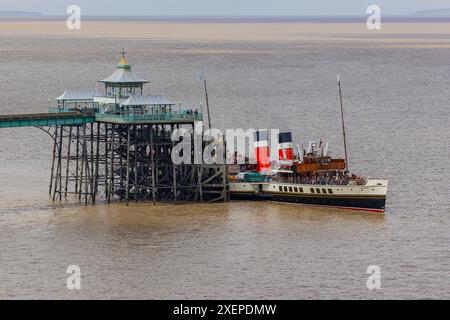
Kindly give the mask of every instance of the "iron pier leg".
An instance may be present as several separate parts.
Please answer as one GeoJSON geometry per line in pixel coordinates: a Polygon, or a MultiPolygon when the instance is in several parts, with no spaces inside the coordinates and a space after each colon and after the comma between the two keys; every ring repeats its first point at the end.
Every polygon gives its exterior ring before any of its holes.
{"type": "Polygon", "coordinates": [[[137,137],[138,133],[138,126],[133,126],[134,140],[134,188],[134,195],[135,203],[139,202],[138,201],[138,172],[137,168],[139,149],[138,141],[137,137]]]}
{"type": "Polygon", "coordinates": [[[76,159],[75,178],[75,193],[78,193],[79,191],[78,186],[79,178],[79,146],[80,142],[79,137],[80,137],[79,132],[79,126],[77,126],[76,129],[76,159]]]}
{"type": "Polygon", "coordinates": [[[110,180],[109,187],[110,189],[108,193],[108,203],[111,203],[111,198],[114,194],[114,156],[115,150],[114,152],[115,140],[115,126],[113,123],[112,127],[111,138],[111,145],[110,150],[111,154],[110,165],[110,180]]]}
{"type": "Polygon", "coordinates": [[[129,202],[129,185],[130,173],[129,169],[130,155],[130,126],[127,126],[127,153],[126,172],[126,206],[128,206],[129,202]]]}
{"type": "Polygon", "coordinates": [[[152,197],[153,205],[157,204],[156,203],[156,183],[155,179],[156,179],[155,169],[155,165],[154,152],[155,154],[153,131],[153,125],[150,125],[150,148],[151,164],[152,184],[152,197]]]}
{"type": "Polygon", "coordinates": [[[83,128],[83,158],[85,174],[85,205],[89,204],[88,203],[89,180],[90,173],[89,172],[88,152],[87,139],[86,125],[84,125],[83,128]]]}
{"type": "Polygon", "coordinates": [[[91,129],[90,136],[90,157],[89,161],[90,167],[90,200],[92,205],[94,202],[94,178],[95,180],[94,173],[95,169],[94,168],[95,163],[94,160],[94,134],[93,132],[94,128],[94,124],[89,125],[91,129]]]}
{"type": "Polygon", "coordinates": [[[120,177],[119,185],[120,197],[120,201],[124,200],[123,199],[123,195],[124,183],[123,179],[124,175],[123,168],[123,155],[122,151],[123,145],[123,137],[122,130],[119,130],[119,146],[118,150],[119,156],[119,165],[120,171],[119,169],[120,177]]]}
{"type": "Polygon", "coordinates": [[[72,126],[69,126],[68,148],[67,153],[66,169],[65,186],[64,198],[66,199],[67,197],[68,189],[69,175],[70,157],[71,149],[72,131],[72,126]]]}
{"type": "MultiPolygon", "coordinates": [[[[53,197],[53,201],[57,200],[56,199],[56,195],[58,192],[59,196],[59,200],[61,201],[61,193],[62,189],[61,178],[61,166],[62,146],[62,126],[60,126],[59,144],[58,151],[58,160],[56,177],[55,181],[53,197]]],[[[57,129],[58,131],[58,126],[57,129]]]]}
{"type": "MultiPolygon", "coordinates": [[[[177,200],[177,170],[176,165],[174,162],[172,167],[173,181],[173,187],[174,201],[176,204],[177,200]]],[[[171,127],[171,133],[175,132],[174,131],[175,127],[173,124],[171,127]]],[[[171,150],[172,152],[175,145],[175,143],[173,140],[172,142],[172,148],[171,150]]]]}
{"type": "Polygon", "coordinates": [[[55,128],[54,140],[52,156],[52,162],[50,180],[49,191],[49,195],[53,194],[52,193],[52,191],[54,176],[55,158],[56,156],[57,138],[57,125],[55,128]]]}
{"type": "Polygon", "coordinates": [[[109,186],[109,165],[108,160],[109,152],[111,145],[110,146],[111,140],[109,139],[108,132],[109,132],[107,123],[104,124],[105,132],[104,139],[105,139],[104,143],[105,153],[104,165],[105,169],[104,184],[105,182],[105,193],[106,199],[108,200],[108,204],[110,202],[109,191],[110,191],[109,186]]]}
{"type": "MultiPolygon", "coordinates": [[[[101,132],[100,127],[100,123],[97,122],[96,142],[95,159],[95,175],[93,181],[94,185],[92,197],[92,204],[95,204],[96,201],[96,197],[98,193],[99,177],[99,165],[100,145],[100,136],[101,132]]],[[[92,129],[94,126],[94,124],[92,124],[92,129]]],[[[91,160],[94,162],[94,159],[91,160]]]]}

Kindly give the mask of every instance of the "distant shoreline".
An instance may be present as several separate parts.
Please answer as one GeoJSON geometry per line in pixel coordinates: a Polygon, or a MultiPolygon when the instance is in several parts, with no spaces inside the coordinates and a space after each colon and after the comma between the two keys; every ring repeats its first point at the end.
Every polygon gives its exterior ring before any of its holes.
{"type": "Polygon", "coordinates": [[[381,30],[368,30],[365,20],[345,21],[334,22],[329,20],[301,21],[284,20],[280,22],[272,20],[238,20],[234,19],[230,21],[206,20],[160,20],[95,20],[83,19],[80,30],[71,30],[66,27],[66,20],[60,18],[56,20],[0,20],[0,39],[8,38],[15,39],[22,37],[59,38],[72,39],[78,38],[130,40],[135,39],[141,40],[164,41],[236,42],[240,41],[263,42],[290,42],[295,43],[317,41],[344,41],[362,44],[385,44],[401,46],[430,46],[450,48],[450,34],[449,21],[441,22],[434,18],[432,22],[424,23],[402,21],[402,23],[395,23],[383,20],[381,30]]]}
{"type": "MultiPolygon", "coordinates": [[[[92,16],[85,15],[81,18],[86,21],[104,21],[153,22],[188,23],[361,23],[367,20],[367,16],[92,16]]],[[[440,16],[433,16],[407,15],[403,16],[387,15],[383,15],[381,21],[389,23],[450,23],[450,17],[440,16]]],[[[0,21],[65,21],[67,16],[38,15],[34,16],[4,16],[0,15],[0,21]]]]}

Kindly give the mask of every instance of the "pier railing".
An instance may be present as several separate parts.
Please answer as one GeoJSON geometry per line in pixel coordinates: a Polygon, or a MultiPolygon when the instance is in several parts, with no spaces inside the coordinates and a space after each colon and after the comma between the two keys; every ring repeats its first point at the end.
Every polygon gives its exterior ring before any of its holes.
{"type": "Polygon", "coordinates": [[[142,123],[157,122],[161,123],[182,122],[187,122],[202,121],[204,116],[200,113],[194,114],[195,113],[177,112],[171,112],[173,113],[153,114],[125,114],[119,115],[100,113],[95,113],[96,121],[102,122],[123,123],[142,123]]]}
{"type": "Polygon", "coordinates": [[[48,113],[67,113],[76,112],[76,111],[72,109],[56,108],[48,108],[48,113]]]}
{"type": "Polygon", "coordinates": [[[91,109],[80,111],[76,111],[64,109],[49,109],[48,113],[32,114],[0,115],[0,128],[22,127],[33,126],[75,125],[90,123],[97,121],[102,122],[125,124],[137,124],[160,123],[190,123],[203,120],[203,113],[187,111],[162,113],[158,114],[108,114],[100,112],[96,112],[97,110],[91,109]]]}
{"type": "Polygon", "coordinates": [[[0,115],[0,128],[26,127],[33,126],[43,126],[66,125],[79,125],[94,122],[95,119],[93,114],[84,113],[76,112],[67,112],[63,113],[50,113],[28,114],[6,115],[0,115]]]}
{"type": "Polygon", "coordinates": [[[88,115],[90,116],[95,114],[95,120],[101,122],[122,123],[120,124],[133,123],[172,123],[179,122],[190,123],[196,121],[203,121],[203,113],[185,110],[168,112],[167,113],[143,114],[132,113],[126,114],[118,114],[104,113],[103,109],[89,109],[77,111],[71,109],[57,108],[48,108],[49,114],[70,114],[76,112],[80,114],[88,115]]]}

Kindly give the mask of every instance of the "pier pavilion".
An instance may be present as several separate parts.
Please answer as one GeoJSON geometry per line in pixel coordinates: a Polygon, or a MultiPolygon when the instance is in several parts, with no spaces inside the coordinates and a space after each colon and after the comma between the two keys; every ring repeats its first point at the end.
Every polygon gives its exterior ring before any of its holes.
{"type": "Polygon", "coordinates": [[[182,164],[176,166],[171,159],[171,151],[175,144],[171,139],[172,132],[177,129],[185,128],[193,132],[197,121],[203,121],[203,113],[196,108],[190,108],[172,102],[162,95],[145,95],[145,85],[150,82],[135,75],[123,52],[122,57],[111,75],[99,81],[104,87],[102,91],[95,90],[75,90],[67,89],[55,99],[55,106],[50,106],[47,114],[0,116],[0,128],[12,127],[35,126],[45,130],[54,140],[49,191],[55,202],[73,197],[88,204],[94,204],[99,198],[109,202],[115,200],[128,201],[174,202],[172,203],[228,201],[227,165],[182,164]]]}

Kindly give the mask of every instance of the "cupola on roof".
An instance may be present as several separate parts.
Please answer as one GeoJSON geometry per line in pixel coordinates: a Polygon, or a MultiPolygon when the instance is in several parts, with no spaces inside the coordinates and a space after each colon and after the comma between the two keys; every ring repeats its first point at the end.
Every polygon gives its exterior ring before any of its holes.
{"type": "Polygon", "coordinates": [[[125,56],[126,52],[123,50],[121,59],[117,65],[116,70],[108,77],[99,81],[99,82],[107,84],[141,84],[148,83],[149,81],[139,77],[135,75],[132,71],[132,66],[128,62],[125,56]]]}

